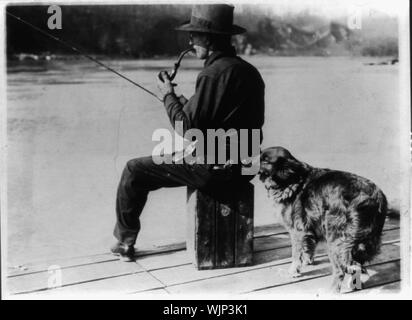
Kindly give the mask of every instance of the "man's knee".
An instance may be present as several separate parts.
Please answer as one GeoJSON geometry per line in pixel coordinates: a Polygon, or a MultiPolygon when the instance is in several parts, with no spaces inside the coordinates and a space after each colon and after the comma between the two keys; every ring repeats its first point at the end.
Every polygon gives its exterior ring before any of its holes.
{"type": "Polygon", "coordinates": [[[155,177],[154,172],[157,170],[153,167],[157,165],[154,164],[151,157],[142,157],[129,160],[126,164],[123,171],[120,184],[122,188],[144,189],[151,188],[155,177]]]}
{"type": "Polygon", "coordinates": [[[124,171],[128,173],[133,173],[135,174],[139,172],[140,171],[145,171],[147,167],[151,164],[151,160],[150,157],[143,157],[139,158],[135,158],[128,161],[127,162],[125,166],[124,171]]]}

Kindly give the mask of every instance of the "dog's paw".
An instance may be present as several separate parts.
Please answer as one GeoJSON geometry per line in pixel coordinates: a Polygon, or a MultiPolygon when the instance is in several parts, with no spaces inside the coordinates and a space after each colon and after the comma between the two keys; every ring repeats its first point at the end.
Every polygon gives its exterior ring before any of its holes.
{"type": "Polygon", "coordinates": [[[362,272],[362,268],[361,266],[357,264],[352,264],[354,265],[347,266],[346,269],[346,273],[351,274],[349,275],[360,274],[362,272]]]}
{"type": "Polygon", "coordinates": [[[313,256],[305,255],[302,258],[302,265],[306,266],[307,265],[312,265],[314,264],[314,260],[313,256]]]}
{"type": "Polygon", "coordinates": [[[334,283],[333,282],[327,290],[328,293],[334,295],[338,295],[342,293],[342,284],[334,283]]]}
{"type": "Polygon", "coordinates": [[[301,268],[297,264],[293,263],[292,264],[288,270],[288,273],[291,277],[296,278],[301,276],[300,270],[301,268]]]}

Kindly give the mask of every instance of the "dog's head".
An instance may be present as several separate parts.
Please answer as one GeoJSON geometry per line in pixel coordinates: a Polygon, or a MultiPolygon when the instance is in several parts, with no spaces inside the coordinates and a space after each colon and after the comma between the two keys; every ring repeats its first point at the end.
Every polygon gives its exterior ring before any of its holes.
{"type": "Polygon", "coordinates": [[[264,183],[267,190],[278,200],[284,200],[291,197],[293,193],[306,177],[309,170],[309,166],[299,161],[295,158],[292,155],[287,149],[280,147],[273,147],[265,149],[261,154],[260,161],[260,169],[259,174],[260,180],[264,183]]]}

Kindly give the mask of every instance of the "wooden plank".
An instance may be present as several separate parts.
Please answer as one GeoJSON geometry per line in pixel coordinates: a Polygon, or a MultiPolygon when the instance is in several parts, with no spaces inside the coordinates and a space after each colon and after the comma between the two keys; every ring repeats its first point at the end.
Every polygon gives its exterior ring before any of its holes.
{"type": "MultiPolygon", "coordinates": [[[[272,261],[279,261],[291,257],[291,247],[289,246],[287,247],[277,248],[258,252],[254,258],[254,265],[258,265],[270,263],[272,261]]],[[[392,230],[387,232],[387,236],[383,238],[385,239],[384,244],[392,244],[397,246],[400,242],[392,243],[395,241],[399,241],[399,235],[397,230],[392,230]]],[[[327,248],[325,243],[320,243],[316,249],[316,255],[324,255],[327,253],[326,248],[327,248]]],[[[400,258],[400,256],[392,258],[400,258]]]]}
{"type": "Polygon", "coordinates": [[[195,192],[197,204],[196,212],[197,218],[195,230],[195,254],[197,262],[194,264],[198,267],[205,268],[213,267],[216,262],[216,222],[214,214],[216,211],[216,203],[210,199],[203,198],[201,193],[197,190],[195,192]],[[212,217],[198,213],[206,213],[208,212],[214,213],[212,217]]]}
{"type": "Polygon", "coordinates": [[[257,226],[254,227],[254,238],[264,237],[267,236],[274,235],[279,233],[283,233],[287,232],[285,228],[282,224],[276,223],[277,224],[272,224],[257,226]]]}
{"type": "MultiPolygon", "coordinates": [[[[52,260],[48,260],[41,262],[24,264],[18,268],[9,268],[8,273],[8,277],[13,277],[27,274],[36,273],[47,271],[50,266],[57,265],[63,269],[72,267],[104,262],[116,261],[120,259],[110,253],[105,253],[103,254],[99,254],[87,256],[52,260]]],[[[176,243],[173,244],[140,249],[136,254],[136,258],[156,255],[170,252],[183,251],[186,249],[186,243],[176,243]]]]}
{"type": "MultiPolygon", "coordinates": [[[[174,252],[151,256],[148,256],[138,259],[138,262],[145,270],[152,271],[156,270],[182,266],[186,265],[191,267],[191,260],[186,251],[182,251],[178,252],[174,252]]],[[[260,250],[253,255],[253,265],[259,265],[277,260],[288,258],[291,256],[291,251],[289,238],[286,243],[283,236],[279,241],[275,235],[270,241],[266,240],[265,246],[266,250],[260,250]],[[281,249],[283,250],[276,250],[281,249]]],[[[318,252],[323,252],[320,248],[318,252]]]]}
{"type": "Polygon", "coordinates": [[[183,265],[181,266],[163,269],[157,269],[149,272],[168,286],[178,285],[184,283],[209,279],[217,277],[222,277],[233,274],[258,269],[262,269],[267,267],[290,263],[290,255],[291,251],[290,247],[272,250],[272,257],[276,257],[276,260],[270,259],[270,261],[262,264],[244,267],[239,267],[227,269],[216,269],[199,271],[190,264],[183,265]]]}
{"type": "Polygon", "coordinates": [[[169,245],[156,246],[151,248],[143,249],[139,249],[136,253],[135,257],[137,258],[150,255],[162,254],[163,253],[179,251],[186,250],[186,242],[179,242],[181,243],[167,244],[169,245]]]}
{"type": "Polygon", "coordinates": [[[384,228],[384,230],[394,229],[395,228],[400,228],[400,220],[398,219],[391,218],[387,217],[385,221],[384,228]]]}
{"type": "Polygon", "coordinates": [[[216,252],[215,248],[216,242],[216,223],[215,218],[216,206],[216,202],[212,200],[209,196],[197,190],[190,190],[188,187],[188,199],[187,214],[191,216],[195,219],[194,225],[194,229],[188,231],[194,233],[188,237],[193,244],[188,247],[193,249],[189,251],[189,255],[193,255],[193,261],[195,266],[199,268],[212,268],[216,262],[216,252]]]}
{"type": "MultiPolygon", "coordinates": [[[[194,230],[196,230],[196,217],[194,213],[196,212],[196,205],[197,207],[196,197],[193,193],[195,192],[195,189],[187,188],[187,192],[186,215],[186,253],[185,255],[190,263],[196,264],[196,257],[194,253],[195,251],[195,239],[196,239],[194,230]]],[[[158,263],[162,260],[157,259],[151,259],[158,263]]],[[[169,266],[170,265],[169,260],[165,260],[169,266]]],[[[142,260],[147,260],[146,258],[142,260]]],[[[145,261],[142,262],[145,263],[145,261]]]]}
{"type": "MultiPolygon", "coordinates": [[[[255,293],[264,294],[313,294],[311,295],[327,294],[333,280],[329,271],[324,274],[319,274],[323,277],[319,277],[311,279],[304,278],[294,283],[287,283],[257,291],[255,293]]],[[[362,287],[365,289],[373,287],[390,282],[399,281],[400,279],[400,260],[373,265],[368,267],[368,272],[371,276],[365,283],[363,279],[362,287]]],[[[365,290],[355,291],[361,293],[365,290]]]]}
{"type": "MultiPolygon", "coordinates": [[[[288,233],[285,227],[281,224],[268,224],[270,225],[256,226],[254,229],[254,237],[255,239],[263,237],[266,237],[279,234],[288,234],[288,233]]],[[[400,221],[397,219],[391,219],[387,218],[383,229],[385,231],[400,228],[400,221]]]]}
{"type": "MultiPolygon", "coordinates": [[[[389,276],[387,273],[388,269],[383,269],[378,272],[375,269],[379,270],[378,264],[384,263],[387,261],[398,262],[400,258],[400,252],[399,247],[392,243],[390,243],[383,246],[381,254],[376,257],[369,265],[373,267],[367,267],[368,273],[374,276],[365,283],[365,288],[382,283],[399,280],[400,275],[400,271],[397,264],[395,268],[391,268],[389,276]],[[380,282],[375,283],[376,281],[380,282]]],[[[332,277],[330,276],[325,278],[308,281],[296,283],[292,285],[281,286],[279,287],[262,290],[268,293],[284,292],[295,293],[299,293],[297,290],[304,292],[312,290],[313,291],[321,291],[323,290],[318,288],[328,288],[328,287],[332,281],[332,277]],[[327,284],[326,286],[321,283],[327,284]]]]}
{"type": "MultiPolygon", "coordinates": [[[[287,246],[290,246],[290,238],[288,233],[282,233],[271,236],[258,238],[254,240],[255,252],[257,252],[279,248],[287,246]]],[[[398,240],[400,237],[400,228],[385,230],[382,235],[382,239],[385,241],[389,241],[398,240]]]]}
{"type": "Polygon", "coordinates": [[[382,284],[387,284],[392,282],[401,280],[400,271],[400,265],[401,263],[399,259],[398,261],[383,264],[375,265],[368,267],[368,272],[370,276],[368,280],[362,286],[364,289],[377,287],[382,284]]]}
{"type": "Polygon", "coordinates": [[[215,190],[208,192],[197,190],[193,191],[188,188],[188,199],[187,212],[191,221],[195,216],[195,223],[190,222],[191,229],[188,238],[189,243],[188,247],[190,252],[195,256],[195,265],[200,269],[223,268],[250,264],[252,260],[253,248],[253,208],[254,188],[252,184],[247,183],[229,187],[225,185],[220,186],[215,190]]]}
{"type": "Polygon", "coordinates": [[[166,290],[162,288],[155,288],[157,289],[153,289],[145,291],[141,291],[133,293],[130,294],[129,297],[137,298],[152,299],[158,299],[162,297],[170,298],[170,293],[166,290]]]}
{"type": "MultiPolygon", "coordinates": [[[[258,265],[272,261],[290,257],[291,253],[291,249],[289,249],[277,252],[273,252],[272,250],[290,246],[290,242],[288,234],[277,234],[277,235],[254,239],[255,252],[253,259],[253,264],[258,265]]],[[[186,251],[181,251],[179,252],[171,252],[159,255],[154,255],[142,257],[138,259],[139,264],[145,269],[150,271],[158,269],[162,269],[186,265],[190,265],[191,261],[186,251]]],[[[399,229],[387,231],[383,232],[383,241],[390,241],[399,239],[399,229]]],[[[317,249],[318,253],[324,252],[324,244],[320,244],[317,249]]]]}
{"type": "MultiPolygon", "coordinates": [[[[59,265],[62,269],[71,267],[103,262],[108,262],[117,260],[118,259],[109,253],[86,256],[61,259],[56,259],[24,264],[17,267],[8,267],[8,277],[12,277],[22,275],[47,271],[50,266],[55,265],[59,265]]],[[[281,239],[286,237],[287,233],[283,226],[279,224],[272,224],[270,225],[258,226],[254,228],[255,232],[254,241],[255,251],[267,250],[272,248],[273,240],[256,240],[262,237],[264,238],[273,235],[282,234],[278,237],[274,237],[277,246],[283,246],[281,239]]],[[[176,243],[169,245],[143,249],[139,250],[136,255],[137,257],[156,256],[157,254],[170,253],[177,251],[182,251],[186,249],[186,243],[176,243]]],[[[387,219],[385,223],[384,230],[390,230],[395,228],[399,228],[399,220],[395,219],[387,219]]],[[[178,265],[176,264],[166,262],[164,267],[175,265],[178,265]]],[[[156,268],[160,268],[163,266],[157,265],[156,268]]]]}
{"type": "Polygon", "coordinates": [[[236,221],[235,242],[235,266],[250,265],[253,261],[254,241],[253,237],[254,227],[253,228],[254,220],[254,188],[253,184],[247,183],[240,191],[239,195],[237,196],[240,200],[235,203],[237,214],[235,217],[236,221]]]}
{"type": "MultiPolygon", "coordinates": [[[[168,268],[173,267],[184,265],[184,264],[189,265],[192,260],[188,253],[185,250],[180,252],[171,252],[159,255],[154,255],[146,256],[142,257],[137,260],[140,265],[145,269],[151,271],[151,270],[168,268]]],[[[267,236],[260,238],[254,239],[254,243],[255,251],[253,258],[253,264],[255,264],[259,256],[255,253],[290,246],[289,234],[276,234],[278,235],[267,236]]]]}
{"type": "MultiPolygon", "coordinates": [[[[289,236],[281,234],[273,236],[256,239],[256,251],[253,258],[253,265],[246,268],[250,269],[277,264],[285,263],[290,260],[284,261],[281,259],[287,259],[291,257],[291,252],[289,236]]],[[[189,258],[184,251],[177,253],[170,253],[163,256],[152,256],[141,258],[138,261],[141,266],[147,270],[150,271],[161,269],[178,268],[180,267],[186,270],[181,272],[190,279],[190,281],[197,279],[202,275],[203,278],[213,274],[205,271],[199,274],[191,264],[189,258]]],[[[390,230],[383,233],[382,241],[391,241],[399,239],[399,230],[390,230]]],[[[233,268],[226,271],[219,271],[215,273],[217,275],[228,274],[238,272],[239,268],[233,268]]],[[[316,251],[318,254],[325,253],[325,243],[320,243],[316,251]]],[[[182,275],[178,276],[180,271],[177,271],[175,275],[171,277],[177,281],[182,278],[182,275]]]]}
{"type": "MultiPolygon", "coordinates": [[[[294,280],[291,279],[287,272],[290,264],[286,264],[276,265],[263,268],[257,268],[250,270],[231,274],[227,274],[219,277],[199,279],[195,281],[175,285],[167,286],[167,290],[172,293],[184,294],[209,293],[220,293],[231,294],[240,293],[246,291],[251,291],[255,289],[267,286],[269,284],[274,285],[276,284],[289,283],[294,280]]],[[[318,259],[318,264],[315,266],[310,266],[310,270],[316,268],[317,274],[326,275],[329,270],[328,261],[327,257],[322,257],[318,259]]],[[[310,278],[310,276],[302,276],[306,278],[310,278]]]]}
{"type": "MultiPolygon", "coordinates": [[[[260,252],[255,255],[255,262],[253,266],[241,268],[235,268],[219,270],[198,272],[192,265],[185,265],[177,267],[157,270],[151,272],[155,275],[156,279],[157,278],[168,286],[181,284],[182,283],[197,281],[215,277],[220,277],[241,272],[270,267],[288,263],[291,261],[291,247],[285,247],[283,248],[260,252]]],[[[324,243],[319,246],[317,257],[324,256],[326,249],[324,243]]],[[[399,258],[399,247],[396,252],[397,256],[391,257],[391,259],[399,258]]],[[[374,260],[385,258],[382,253],[374,260]]]]}
{"type": "Polygon", "coordinates": [[[254,239],[254,246],[255,252],[257,252],[279,248],[291,245],[290,241],[290,237],[288,233],[282,233],[278,234],[265,237],[261,237],[256,239],[254,239]]]}
{"type": "MultiPolygon", "coordinates": [[[[235,260],[235,232],[236,234],[235,216],[237,213],[231,201],[223,202],[216,202],[215,212],[214,213],[216,233],[215,251],[215,261],[214,268],[234,266],[235,260]]],[[[203,214],[200,211],[199,214],[203,214]]]]}
{"type": "MultiPolygon", "coordinates": [[[[290,257],[291,253],[289,236],[286,234],[279,234],[277,235],[255,239],[255,253],[253,259],[253,265],[260,265],[269,262],[290,257]],[[276,252],[272,251],[275,249],[283,248],[288,247],[290,248],[276,252]]],[[[191,261],[189,255],[184,251],[179,252],[174,252],[158,255],[146,256],[138,259],[139,264],[145,269],[151,271],[158,269],[164,269],[186,265],[190,265],[191,261]]],[[[383,232],[383,241],[390,241],[399,239],[399,229],[387,231],[383,232]]],[[[324,244],[320,244],[317,249],[317,253],[324,253],[324,244]]]]}
{"type": "MultiPolygon", "coordinates": [[[[167,269],[170,271],[169,277],[173,278],[174,274],[181,282],[183,273],[187,279],[183,282],[192,281],[196,281],[213,277],[220,277],[245,271],[264,268],[288,263],[290,260],[290,247],[278,248],[279,242],[276,237],[271,241],[275,249],[271,249],[259,252],[255,255],[256,261],[254,266],[246,268],[239,268],[216,270],[211,271],[209,275],[207,272],[193,272],[193,268],[190,264],[182,267],[192,267],[183,270],[179,267],[167,269]]],[[[121,275],[141,272],[144,270],[137,264],[133,264],[123,263],[117,260],[107,262],[87,264],[76,267],[70,267],[62,269],[63,275],[63,285],[68,285],[121,275]]],[[[29,274],[9,278],[8,284],[10,292],[25,292],[47,288],[48,272],[40,272],[36,274],[29,274]]],[[[186,262],[185,251],[177,251],[179,252],[165,253],[163,257],[155,255],[142,258],[138,261],[146,261],[146,266],[150,268],[157,268],[162,266],[163,261],[173,261],[181,264],[186,262]]],[[[397,241],[399,238],[399,229],[395,229],[390,231],[385,231],[383,237],[383,241],[397,241]]],[[[380,255],[378,258],[394,259],[399,257],[399,252],[391,251],[391,256],[380,255]]],[[[320,246],[318,253],[323,253],[324,248],[320,246]]],[[[398,243],[392,244],[399,251],[398,243]]],[[[91,261],[86,259],[86,262],[91,261]]]]}
{"type": "MultiPolygon", "coordinates": [[[[102,262],[114,261],[114,260],[118,259],[109,253],[104,253],[87,256],[60,259],[56,259],[24,264],[17,267],[8,267],[8,274],[9,277],[45,271],[52,265],[59,265],[62,269],[70,267],[102,262]]],[[[136,257],[145,257],[149,255],[153,255],[170,252],[178,251],[186,249],[186,244],[182,242],[159,247],[142,249],[137,252],[136,257]]],[[[269,224],[271,225],[257,226],[254,228],[255,238],[256,239],[278,234],[287,234],[285,228],[280,224],[269,224]]],[[[387,219],[385,223],[384,230],[391,230],[389,229],[399,228],[399,219],[387,219]]],[[[261,247],[256,240],[254,242],[260,249],[257,250],[264,250],[263,243],[261,247]]]]}
{"type": "Polygon", "coordinates": [[[57,265],[63,268],[90,264],[111,261],[118,259],[112,255],[108,253],[106,254],[100,254],[87,256],[77,257],[62,259],[57,259],[42,261],[43,262],[31,263],[25,264],[15,268],[9,268],[8,272],[8,276],[11,277],[26,274],[47,271],[49,267],[53,265],[57,265]]]}
{"type": "Polygon", "coordinates": [[[370,295],[372,296],[377,295],[381,296],[385,294],[393,294],[400,293],[401,291],[401,280],[377,286],[376,287],[372,287],[353,292],[350,293],[351,296],[364,295],[370,295]]]}
{"type": "MultiPolygon", "coordinates": [[[[113,261],[91,264],[62,269],[61,270],[61,275],[62,285],[74,284],[99,279],[118,276],[121,275],[131,274],[144,271],[142,267],[136,263],[125,263],[118,260],[113,261]]],[[[47,289],[49,280],[51,275],[46,271],[42,272],[12,277],[7,279],[8,289],[10,293],[19,293],[47,289]]]]}
{"type": "MultiPolygon", "coordinates": [[[[138,261],[145,269],[150,270],[175,266],[191,263],[190,257],[188,255],[185,250],[180,250],[185,245],[182,243],[171,246],[160,247],[157,249],[139,251],[137,255],[138,261]]],[[[47,271],[47,268],[51,265],[59,265],[62,269],[71,267],[103,262],[117,261],[119,259],[110,254],[103,254],[99,255],[89,256],[70,259],[55,260],[36,265],[32,265],[27,271],[15,272],[9,276],[15,276],[38,272],[47,271]]],[[[290,246],[290,242],[288,232],[279,233],[274,235],[254,238],[254,242],[255,252],[257,252],[279,248],[286,246],[290,246]]],[[[395,232],[391,229],[391,233],[384,232],[384,238],[386,241],[391,240],[399,239],[399,230],[395,232]]]]}
{"type": "MultiPolygon", "coordinates": [[[[285,231],[284,233],[280,232],[276,234],[262,237],[255,237],[254,242],[255,252],[263,251],[290,245],[290,241],[289,234],[285,231]]],[[[385,226],[383,233],[383,238],[385,238],[385,241],[399,239],[400,235],[400,231],[399,227],[394,227],[394,224],[389,224],[385,226]]]]}
{"type": "MultiPolygon", "coordinates": [[[[284,285],[287,287],[293,283],[316,278],[327,276],[331,274],[331,267],[327,256],[316,257],[316,264],[311,266],[306,266],[301,276],[297,278],[291,278],[287,271],[290,265],[289,263],[261,268],[254,269],[218,277],[202,279],[196,281],[173,285],[168,285],[167,290],[172,293],[194,294],[207,292],[242,293],[250,292],[259,289],[284,285]]],[[[385,245],[381,248],[384,254],[377,258],[377,262],[387,261],[388,257],[395,257],[399,256],[399,248],[392,245],[385,245]]],[[[394,273],[399,272],[396,268],[400,261],[395,261],[389,268],[394,273]]],[[[154,274],[160,281],[164,282],[159,273],[154,274]]]]}
{"type": "MultiPolygon", "coordinates": [[[[280,223],[275,223],[277,224],[272,224],[257,226],[255,226],[254,231],[254,238],[266,237],[269,236],[283,233],[287,233],[287,232],[284,226],[280,223]]],[[[387,218],[385,222],[384,229],[385,230],[389,230],[397,228],[400,228],[400,223],[399,219],[387,218]]]]}
{"type": "MultiPolygon", "coordinates": [[[[184,271],[188,282],[214,276],[220,276],[237,272],[242,269],[230,269],[230,272],[222,271],[215,273],[201,273],[201,277],[196,273],[193,272],[193,267],[189,264],[189,260],[186,251],[181,251],[177,252],[167,253],[160,255],[152,255],[143,257],[138,260],[141,265],[147,270],[151,270],[173,266],[186,265],[188,270],[184,271]]],[[[256,265],[249,268],[268,266],[290,262],[291,249],[288,247],[281,250],[276,250],[279,244],[284,245],[275,238],[271,241],[273,249],[260,252],[254,256],[254,263],[256,265]]],[[[44,288],[47,284],[48,274],[43,273],[39,275],[9,282],[11,292],[24,292],[44,288]]],[[[74,275],[78,278],[76,282],[89,280],[98,277],[105,277],[124,273],[123,268],[131,265],[129,264],[124,264],[115,260],[112,269],[102,270],[98,268],[100,271],[92,271],[92,275],[88,276],[81,272],[82,268],[74,275]]],[[[385,231],[383,238],[386,241],[391,241],[395,239],[399,239],[399,230],[393,230],[389,232],[385,231]]],[[[180,270],[176,270],[172,273],[172,278],[181,280],[180,270]]],[[[63,279],[70,280],[70,272],[66,276],[66,270],[63,268],[63,279]]],[[[320,255],[324,253],[324,247],[320,246],[317,251],[320,255]]],[[[84,266],[86,270],[94,270],[90,264],[88,267],[84,266]]],[[[101,268],[107,264],[100,264],[101,268]]]]}
{"type": "Polygon", "coordinates": [[[59,288],[35,292],[37,297],[44,297],[51,296],[55,297],[64,296],[71,296],[78,297],[87,296],[95,298],[100,295],[113,294],[119,295],[145,291],[148,290],[163,288],[163,284],[154,278],[149,274],[145,272],[141,272],[139,273],[115,277],[73,285],[66,286],[59,288]]]}
{"type": "Polygon", "coordinates": [[[137,261],[145,270],[151,270],[162,269],[179,266],[184,265],[192,265],[192,258],[187,251],[180,251],[176,252],[172,252],[155,255],[147,256],[139,258],[137,261]]]}

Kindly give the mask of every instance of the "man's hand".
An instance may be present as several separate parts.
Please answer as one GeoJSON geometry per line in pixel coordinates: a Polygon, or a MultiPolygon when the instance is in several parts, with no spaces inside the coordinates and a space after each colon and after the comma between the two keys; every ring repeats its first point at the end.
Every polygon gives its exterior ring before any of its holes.
{"type": "Polygon", "coordinates": [[[170,93],[174,93],[174,84],[172,84],[166,71],[162,71],[157,78],[157,83],[159,91],[162,93],[163,97],[167,94],[170,93]]]}

